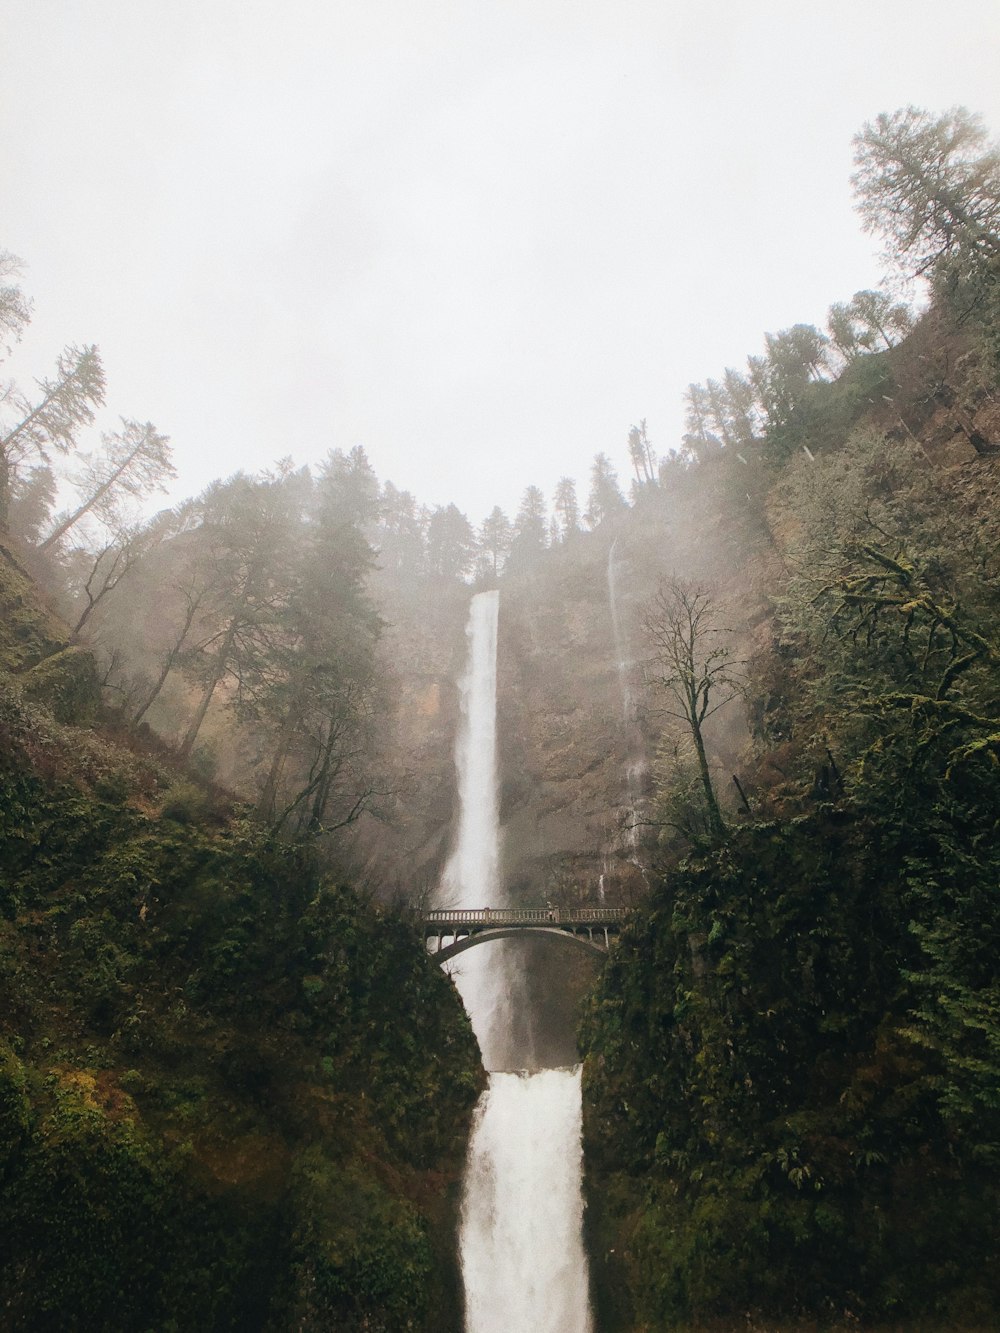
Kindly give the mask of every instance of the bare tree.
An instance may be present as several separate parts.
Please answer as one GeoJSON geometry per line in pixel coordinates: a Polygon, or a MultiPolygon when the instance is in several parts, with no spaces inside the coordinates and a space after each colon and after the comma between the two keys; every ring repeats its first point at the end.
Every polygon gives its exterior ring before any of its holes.
{"type": "Polygon", "coordinates": [[[709,589],[673,578],[664,581],[643,615],[643,626],[652,651],[647,663],[647,677],[667,701],[660,710],[683,725],[689,731],[695,754],[709,828],[714,837],[724,836],[725,826],[710,772],[703,726],[715,713],[743,691],[741,671],[724,639],[730,632],[719,623],[719,606],[709,589]]]}
{"type": "Polygon", "coordinates": [[[185,610],[171,646],[163,657],[160,672],[152,689],[132,720],[133,725],[137,725],[158,697],[171,672],[177,664],[187,644],[200,609],[208,591],[207,586],[192,579],[180,590],[185,610]]]}
{"type": "Polygon", "coordinates": [[[104,546],[91,554],[88,572],[82,588],[84,606],[71,634],[74,642],[78,639],[85,625],[97,607],[118,585],[134,567],[148,548],[150,536],[149,530],[140,526],[122,526],[104,546]]]}

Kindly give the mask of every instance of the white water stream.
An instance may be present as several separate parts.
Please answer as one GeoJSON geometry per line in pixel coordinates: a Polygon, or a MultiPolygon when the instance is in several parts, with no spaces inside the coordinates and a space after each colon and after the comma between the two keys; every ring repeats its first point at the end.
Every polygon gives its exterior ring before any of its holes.
{"type": "Polygon", "coordinates": [[[628,748],[625,769],[627,806],[625,814],[624,835],[629,852],[629,859],[641,870],[638,858],[638,814],[646,765],[637,727],[637,714],[632,685],[633,664],[630,659],[627,637],[621,618],[617,583],[616,538],[612,542],[608,553],[607,578],[609,603],[622,702],[622,717],[628,748]]]}
{"type": "Polygon", "coordinates": [[[552,1069],[529,1074],[494,1073],[478,1110],[470,1148],[462,1216],[461,1244],[468,1333],[583,1333],[591,1328],[586,1260],[582,1242],[583,1209],[580,1182],[580,1070],[552,1069]]]}
{"type": "MultiPolygon", "coordinates": [[[[465,1288],[467,1333],[591,1333],[587,1266],[582,1237],[580,1069],[504,1072],[519,1058],[512,1041],[512,1007],[519,992],[517,941],[500,941],[469,950],[453,971],[482,1050],[490,1082],[478,1107],[467,1160],[460,1237],[461,1264],[465,1288]]],[[[506,904],[499,874],[499,808],[497,787],[496,664],[499,593],[493,590],[473,597],[467,629],[468,663],[461,683],[462,723],[456,750],[460,807],[458,837],[442,881],[440,905],[474,908],[506,904]]]]}

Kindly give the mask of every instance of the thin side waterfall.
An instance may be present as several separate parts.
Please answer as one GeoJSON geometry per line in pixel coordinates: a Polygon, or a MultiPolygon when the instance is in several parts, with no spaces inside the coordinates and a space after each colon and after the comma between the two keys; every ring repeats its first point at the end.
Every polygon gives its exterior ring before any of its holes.
{"type": "Polygon", "coordinates": [[[609,603],[622,702],[622,716],[628,747],[625,769],[627,809],[625,833],[631,860],[638,866],[638,811],[646,765],[638,732],[635,700],[632,688],[632,663],[629,656],[627,639],[621,620],[617,583],[616,538],[611,543],[608,556],[607,575],[609,603]]]}
{"type": "MultiPolygon", "coordinates": [[[[518,995],[518,951],[503,941],[470,950],[453,971],[482,1050],[490,1082],[478,1106],[466,1164],[460,1235],[460,1257],[465,1289],[467,1333],[592,1333],[583,1236],[580,1068],[508,1072],[518,1057],[511,1040],[512,996],[518,995]]],[[[461,683],[462,722],[456,748],[460,808],[456,846],[445,870],[439,895],[442,906],[497,907],[507,902],[499,877],[499,813],[497,783],[496,666],[499,592],[478,593],[472,600],[467,628],[468,661],[461,683]]]]}

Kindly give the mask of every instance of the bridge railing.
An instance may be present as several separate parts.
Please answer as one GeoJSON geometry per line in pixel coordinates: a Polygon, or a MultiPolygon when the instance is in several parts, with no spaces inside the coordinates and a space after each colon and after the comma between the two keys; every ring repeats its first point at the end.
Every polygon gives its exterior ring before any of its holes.
{"type": "Polygon", "coordinates": [[[629,909],[601,907],[597,908],[552,909],[514,908],[444,909],[429,911],[423,916],[426,927],[547,924],[564,925],[608,925],[622,923],[629,915],[629,909]]]}

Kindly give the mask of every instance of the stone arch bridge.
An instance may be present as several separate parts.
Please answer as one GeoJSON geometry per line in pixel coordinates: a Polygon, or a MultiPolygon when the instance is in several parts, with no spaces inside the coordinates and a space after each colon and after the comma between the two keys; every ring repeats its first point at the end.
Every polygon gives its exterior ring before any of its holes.
{"type": "Polygon", "coordinates": [[[474,909],[445,909],[426,912],[423,919],[424,932],[428,947],[438,962],[444,962],[475,946],[494,940],[522,935],[529,932],[557,937],[589,952],[604,956],[608,954],[611,936],[617,935],[629,915],[629,910],[623,908],[530,909],[511,907],[474,909]]]}

